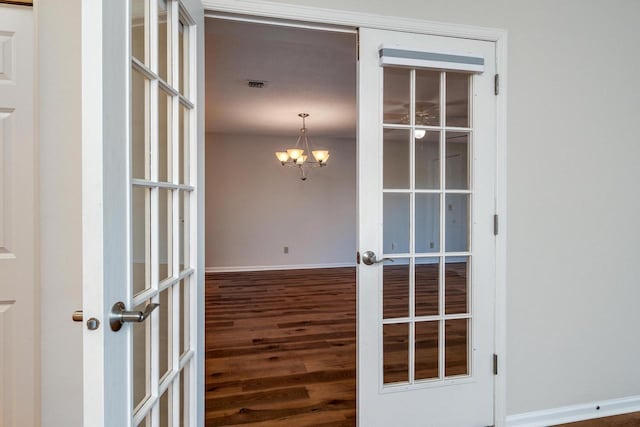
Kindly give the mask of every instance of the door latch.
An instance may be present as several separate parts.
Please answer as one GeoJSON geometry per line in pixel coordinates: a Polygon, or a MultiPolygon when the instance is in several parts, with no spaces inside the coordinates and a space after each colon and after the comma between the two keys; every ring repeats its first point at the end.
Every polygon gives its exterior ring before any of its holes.
{"type": "Polygon", "coordinates": [[[153,310],[160,305],[157,303],[151,303],[146,306],[144,311],[125,311],[126,306],[121,300],[113,305],[110,316],[110,324],[112,331],[116,332],[119,331],[124,323],[142,323],[147,319],[153,310]]]}

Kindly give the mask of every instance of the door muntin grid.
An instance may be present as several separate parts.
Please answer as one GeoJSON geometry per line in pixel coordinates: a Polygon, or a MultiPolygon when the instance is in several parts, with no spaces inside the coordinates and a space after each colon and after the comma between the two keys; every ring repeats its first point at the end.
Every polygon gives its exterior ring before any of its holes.
{"type": "Polygon", "coordinates": [[[129,54],[131,58],[129,78],[132,95],[127,106],[130,118],[129,143],[130,196],[129,245],[129,306],[134,307],[150,302],[161,303],[146,322],[137,325],[138,332],[129,331],[131,360],[129,377],[131,381],[130,399],[132,425],[157,426],[195,425],[195,373],[194,350],[195,323],[191,318],[195,312],[196,291],[195,268],[195,226],[196,180],[193,162],[195,150],[195,79],[193,75],[195,56],[195,25],[178,0],[130,0],[129,54]]]}
{"type": "Polygon", "coordinates": [[[473,325],[471,265],[472,259],[471,233],[473,200],[472,146],[473,136],[473,74],[467,73],[397,67],[383,67],[382,136],[383,168],[382,173],[383,257],[394,259],[382,266],[380,313],[381,355],[381,388],[386,391],[472,380],[473,366],[473,325]]]}

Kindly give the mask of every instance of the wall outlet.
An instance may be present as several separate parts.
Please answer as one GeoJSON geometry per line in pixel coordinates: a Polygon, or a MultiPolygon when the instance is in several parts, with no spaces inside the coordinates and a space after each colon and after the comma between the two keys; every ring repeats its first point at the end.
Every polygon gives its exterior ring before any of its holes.
{"type": "Polygon", "coordinates": [[[289,252],[289,248],[288,246],[284,246],[283,251],[284,254],[288,254],[289,252]]]}
{"type": "Polygon", "coordinates": [[[395,250],[397,245],[396,242],[392,242],[391,245],[391,249],[394,250],[395,250]]]}
{"type": "Polygon", "coordinates": [[[433,249],[435,247],[434,242],[430,242],[430,248],[433,249]]]}

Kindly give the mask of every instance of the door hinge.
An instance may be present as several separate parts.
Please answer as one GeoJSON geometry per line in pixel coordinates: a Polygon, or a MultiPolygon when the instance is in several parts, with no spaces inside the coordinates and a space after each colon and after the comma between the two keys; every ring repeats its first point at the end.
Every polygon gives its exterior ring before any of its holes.
{"type": "Polygon", "coordinates": [[[493,354],[493,373],[494,375],[498,375],[498,356],[497,354],[493,354]]]}
{"type": "Polygon", "coordinates": [[[494,93],[495,95],[499,95],[499,87],[500,89],[499,82],[500,84],[499,78],[499,74],[495,74],[494,77],[494,93]]]}
{"type": "Polygon", "coordinates": [[[497,214],[495,214],[493,218],[493,225],[494,231],[493,229],[494,235],[496,235],[497,236],[499,232],[499,218],[497,214]]]}
{"type": "Polygon", "coordinates": [[[360,57],[360,38],[359,27],[356,31],[356,53],[357,61],[359,61],[360,57]]]}

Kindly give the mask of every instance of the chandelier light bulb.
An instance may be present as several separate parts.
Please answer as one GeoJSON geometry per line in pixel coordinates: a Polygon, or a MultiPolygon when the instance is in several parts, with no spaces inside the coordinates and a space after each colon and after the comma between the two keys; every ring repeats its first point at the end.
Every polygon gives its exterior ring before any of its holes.
{"type": "Polygon", "coordinates": [[[317,161],[321,163],[325,161],[328,157],[329,153],[327,150],[315,150],[311,152],[316,160],[317,161]]]}
{"type": "Polygon", "coordinates": [[[414,134],[416,139],[423,139],[426,134],[426,130],[422,129],[416,129],[414,134]]]}
{"type": "Polygon", "coordinates": [[[275,154],[278,160],[283,163],[287,162],[289,158],[289,155],[286,153],[288,152],[276,152],[275,154]]]}
{"type": "Polygon", "coordinates": [[[299,149],[288,149],[287,152],[288,156],[295,161],[303,155],[304,151],[305,150],[299,149]]]}

